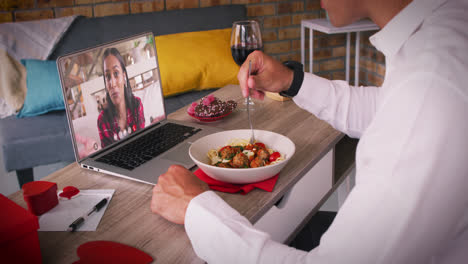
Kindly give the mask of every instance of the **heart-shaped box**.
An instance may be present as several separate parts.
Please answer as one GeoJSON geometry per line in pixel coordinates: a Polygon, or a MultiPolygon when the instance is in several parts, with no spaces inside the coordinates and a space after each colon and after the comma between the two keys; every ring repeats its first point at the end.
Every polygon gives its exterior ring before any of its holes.
{"type": "Polygon", "coordinates": [[[43,214],[53,208],[58,204],[57,189],[57,184],[52,182],[44,181],[34,181],[25,184],[22,186],[23,194],[24,199],[27,204],[29,211],[35,215],[39,216],[43,214]]]}

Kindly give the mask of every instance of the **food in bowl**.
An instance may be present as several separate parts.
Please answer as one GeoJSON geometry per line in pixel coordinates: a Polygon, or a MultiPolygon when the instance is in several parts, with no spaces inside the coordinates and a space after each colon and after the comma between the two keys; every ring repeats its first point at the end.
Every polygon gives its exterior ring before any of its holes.
{"type": "Polygon", "coordinates": [[[233,139],[224,146],[216,149],[211,149],[207,154],[211,162],[211,165],[226,168],[254,168],[271,165],[284,160],[284,156],[277,151],[268,147],[263,143],[258,141],[251,145],[247,139],[233,139]]]}
{"type": "Polygon", "coordinates": [[[279,173],[289,163],[295,152],[295,144],[286,136],[270,131],[254,129],[255,137],[258,141],[279,152],[285,160],[265,166],[253,168],[228,168],[218,167],[211,165],[211,161],[207,154],[210,150],[225,146],[231,140],[235,138],[239,138],[243,139],[250,138],[251,134],[251,129],[239,129],[237,130],[227,130],[207,135],[196,140],[192,143],[189,149],[189,154],[191,158],[199,168],[207,175],[212,178],[223,182],[237,184],[244,184],[262,181],[272,177],[279,173]]]}
{"type": "Polygon", "coordinates": [[[212,95],[208,95],[200,99],[199,102],[193,102],[187,110],[188,114],[197,118],[212,118],[222,116],[227,114],[231,112],[236,108],[237,104],[236,102],[232,100],[224,101],[212,95]]]}

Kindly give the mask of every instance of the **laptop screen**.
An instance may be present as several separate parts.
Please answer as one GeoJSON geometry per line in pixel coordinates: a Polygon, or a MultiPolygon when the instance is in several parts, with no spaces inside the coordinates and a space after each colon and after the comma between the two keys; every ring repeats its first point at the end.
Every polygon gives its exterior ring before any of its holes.
{"type": "Polygon", "coordinates": [[[133,134],[165,118],[163,98],[159,75],[154,39],[153,34],[149,33],[82,51],[62,57],[58,61],[58,66],[65,103],[76,154],[79,160],[128,137],[133,134]]]}

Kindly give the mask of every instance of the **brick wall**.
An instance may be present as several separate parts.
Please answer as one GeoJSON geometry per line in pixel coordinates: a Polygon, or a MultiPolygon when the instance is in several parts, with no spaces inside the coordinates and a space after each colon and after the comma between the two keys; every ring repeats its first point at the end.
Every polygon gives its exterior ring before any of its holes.
{"type": "MultiPolygon", "coordinates": [[[[55,18],[72,15],[82,15],[90,17],[97,17],[121,14],[126,14],[146,12],[162,12],[169,10],[205,7],[230,4],[246,4],[248,17],[256,20],[261,24],[264,41],[264,51],[282,61],[289,60],[301,61],[300,42],[300,25],[302,19],[324,18],[325,14],[320,6],[320,0],[301,0],[295,1],[267,0],[0,0],[0,23],[24,21],[55,18]]],[[[322,76],[333,79],[345,79],[346,34],[329,35],[317,32],[314,35],[314,72],[322,76]]],[[[372,47],[368,41],[369,33],[364,33],[361,38],[360,83],[366,85],[378,85],[382,83],[385,70],[384,57],[372,47]]],[[[350,73],[351,82],[354,78],[354,59],[351,59],[352,69],[350,73]]],[[[354,56],[354,47],[352,46],[352,57],[354,56]]]]}

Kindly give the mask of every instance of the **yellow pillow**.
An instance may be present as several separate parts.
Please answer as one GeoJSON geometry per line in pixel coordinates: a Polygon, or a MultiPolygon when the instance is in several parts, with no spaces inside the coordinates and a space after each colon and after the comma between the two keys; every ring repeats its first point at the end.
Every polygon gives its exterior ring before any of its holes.
{"type": "Polygon", "coordinates": [[[222,87],[228,84],[238,84],[237,75],[239,67],[233,60],[230,49],[230,40],[231,28],[225,29],[204,31],[180,33],[168,35],[156,36],[155,39],[158,55],[158,59],[164,96],[168,96],[190,91],[222,87]]]}

